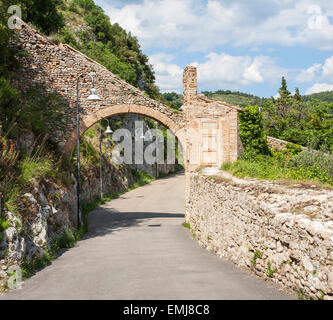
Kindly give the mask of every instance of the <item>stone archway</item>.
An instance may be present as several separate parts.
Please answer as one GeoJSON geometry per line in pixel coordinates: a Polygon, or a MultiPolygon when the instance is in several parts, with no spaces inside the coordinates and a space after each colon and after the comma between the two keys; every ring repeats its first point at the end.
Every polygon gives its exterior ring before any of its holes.
{"type": "MultiPolygon", "coordinates": [[[[122,104],[100,109],[87,117],[81,120],[80,127],[80,136],[89,128],[104,118],[108,118],[115,115],[132,113],[133,114],[137,114],[149,117],[159,122],[171,131],[176,137],[179,141],[183,147],[183,151],[185,152],[185,131],[183,127],[177,124],[171,119],[167,116],[161,112],[155,109],[139,105],[129,104],[122,104]]],[[[65,144],[63,149],[63,153],[69,157],[71,156],[76,144],[77,130],[73,130],[65,144]]]]}
{"type": "Polygon", "coordinates": [[[183,80],[184,104],[180,110],[175,111],[163,104],[150,98],[143,92],[125,82],[95,61],[67,45],[56,43],[42,35],[28,25],[23,22],[21,30],[17,30],[18,37],[13,44],[28,53],[20,58],[21,69],[18,77],[12,80],[12,84],[20,90],[42,84],[47,92],[55,92],[64,103],[63,111],[65,116],[64,121],[58,124],[52,135],[52,139],[67,156],[72,154],[76,140],[76,81],[80,78],[80,95],[81,117],[80,133],[82,134],[95,123],[104,118],[119,114],[133,113],[153,118],[163,124],[174,133],[182,145],[185,152],[185,165],[187,170],[195,170],[200,166],[208,166],[219,168],[223,163],[237,160],[242,148],[238,132],[239,128],[238,113],[241,109],[226,103],[211,100],[202,95],[197,95],[197,69],[192,66],[187,66],[184,71],[183,80]],[[95,88],[102,100],[97,104],[84,98],[89,95],[92,83],[90,79],[81,79],[80,75],[93,72],[95,81],[95,88]]]}

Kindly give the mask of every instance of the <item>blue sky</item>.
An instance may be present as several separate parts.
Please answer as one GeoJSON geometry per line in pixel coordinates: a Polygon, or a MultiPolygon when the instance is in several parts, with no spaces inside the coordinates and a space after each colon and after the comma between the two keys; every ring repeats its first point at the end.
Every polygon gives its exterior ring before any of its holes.
{"type": "Polygon", "coordinates": [[[286,77],[290,92],[298,86],[302,94],[333,90],[333,1],[323,0],[228,0],[95,0],[96,4],[100,5],[113,23],[117,22],[128,31],[137,36],[144,52],[149,58],[150,63],[154,66],[156,81],[162,92],[169,91],[182,92],[182,71],[186,65],[195,65],[198,69],[198,90],[237,90],[265,97],[276,96],[282,76],[286,77]]]}

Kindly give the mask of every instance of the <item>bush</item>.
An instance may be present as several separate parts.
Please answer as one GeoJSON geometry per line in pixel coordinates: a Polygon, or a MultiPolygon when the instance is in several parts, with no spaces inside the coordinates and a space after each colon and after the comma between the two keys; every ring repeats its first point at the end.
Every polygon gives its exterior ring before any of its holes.
{"type": "Polygon", "coordinates": [[[23,183],[29,184],[33,178],[36,178],[41,179],[45,177],[49,177],[54,176],[55,172],[52,165],[51,161],[47,159],[42,159],[37,161],[29,158],[27,158],[20,162],[19,167],[21,171],[21,179],[23,183]]]}
{"type": "Polygon", "coordinates": [[[8,221],[3,217],[0,215],[0,243],[3,238],[5,230],[11,226],[9,221],[8,221]]]}
{"type": "Polygon", "coordinates": [[[268,135],[319,150],[323,147],[326,147],[328,151],[333,151],[333,104],[327,96],[328,101],[321,101],[313,98],[307,99],[301,98],[299,94],[292,95],[287,89],[286,81],[283,78],[280,90],[281,97],[274,99],[267,99],[262,107],[264,118],[264,127],[268,135]]]}
{"type": "Polygon", "coordinates": [[[264,133],[263,126],[263,118],[262,114],[259,110],[258,106],[248,106],[239,114],[240,124],[240,137],[242,141],[245,152],[251,152],[257,154],[270,154],[266,138],[264,133]]]}
{"type": "Polygon", "coordinates": [[[123,62],[114,54],[111,51],[108,47],[101,42],[96,42],[90,41],[82,51],[88,56],[93,59],[97,61],[103,65],[109,70],[115,74],[119,75],[123,79],[129,83],[133,85],[137,85],[137,72],[134,66],[131,64],[123,62]]]}
{"type": "Polygon", "coordinates": [[[233,163],[227,163],[222,166],[222,169],[230,171],[235,175],[241,177],[251,177],[270,180],[311,181],[325,183],[333,186],[333,157],[329,155],[320,154],[309,151],[304,151],[296,155],[292,156],[283,152],[273,152],[272,156],[266,155],[260,155],[252,153],[245,153],[242,158],[233,163]]]}
{"type": "Polygon", "coordinates": [[[287,143],[286,146],[286,153],[292,156],[299,154],[299,153],[303,151],[302,150],[301,146],[300,146],[296,144],[291,143],[287,143]]]}
{"type": "Polygon", "coordinates": [[[21,6],[23,15],[23,20],[31,23],[35,25],[39,30],[47,35],[54,32],[58,31],[64,27],[64,19],[63,15],[59,12],[58,7],[62,2],[62,0],[6,0],[8,6],[12,4],[21,6]]]}
{"type": "Polygon", "coordinates": [[[292,158],[289,165],[297,169],[296,172],[301,175],[310,178],[308,179],[318,178],[320,181],[330,183],[328,184],[333,184],[333,155],[330,155],[308,151],[303,151],[292,158]]]}

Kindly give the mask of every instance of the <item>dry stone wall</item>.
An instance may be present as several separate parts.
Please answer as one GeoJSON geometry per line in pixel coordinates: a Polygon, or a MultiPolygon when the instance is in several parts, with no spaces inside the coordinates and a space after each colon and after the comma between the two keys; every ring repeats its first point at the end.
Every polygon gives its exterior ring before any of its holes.
{"type": "Polygon", "coordinates": [[[81,77],[80,82],[80,101],[82,121],[81,128],[82,133],[91,126],[102,118],[115,114],[133,112],[150,116],[161,122],[175,132],[181,129],[185,125],[183,113],[175,113],[169,108],[145,95],[145,93],[127,83],[101,65],[66,44],[59,44],[40,34],[27,24],[23,23],[22,29],[18,30],[18,37],[10,44],[21,51],[20,60],[21,68],[16,77],[12,82],[19,90],[23,91],[31,87],[43,85],[45,90],[59,94],[64,99],[66,120],[53,135],[53,139],[61,147],[65,148],[69,139],[73,139],[74,143],[69,145],[69,150],[73,147],[75,142],[76,114],[76,80],[79,74],[86,73],[94,73],[95,85],[102,102],[91,102],[86,100],[90,92],[92,85],[90,77],[81,77]]]}
{"type": "MultiPolygon", "coordinates": [[[[273,149],[283,150],[285,149],[287,144],[289,143],[290,145],[290,142],[276,138],[268,136],[267,137],[267,141],[270,148],[273,149]]],[[[302,146],[301,145],[302,150],[307,150],[307,148],[302,146]]]]}
{"type": "MultiPolygon", "coordinates": [[[[10,225],[0,235],[0,292],[6,288],[10,266],[14,265],[23,266],[25,261],[37,260],[43,256],[44,250],[51,247],[57,240],[68,238],[76,228],[77,219],[76,214],[77,207],[76,190],[76,180],[73,173],[68,172],[67,183],[55,182],[53,178],[31,179],[32,186],[26,188],[26,192],[16,200],[17,212],[12,212],[2,207],[1,213],[4,219],[10,225]]],[[[126,165],[115,166],[104,158],[103,169],[103,189],[105,195],[124,191],[135,182],[130,168],[126,165]]],[[[81,196],[82,203],[88,203],[100,195],[99,182],[99,165],[86,165],[81,171],[81,196]]],[[[29,149],[37,143],[32,131],[24,130],[13,143],[19,149],[29,149]]]]}
{"type": "Polygon", "coordinates": [[[211,252],[221,257],[232,261],[239,266],[251,270],[257,275],[275,282],[286,288],[290,288],[300,294],[311,298],[333,300],[333,190],[310,186],[295,185],[292,187],[255,179],[239,179],[222,172],[214,177],[209,177],[196,173],[188,173],[189,196],[186,205],[186,219],[190,224],[192,232],[201,245],[211,252]]]}

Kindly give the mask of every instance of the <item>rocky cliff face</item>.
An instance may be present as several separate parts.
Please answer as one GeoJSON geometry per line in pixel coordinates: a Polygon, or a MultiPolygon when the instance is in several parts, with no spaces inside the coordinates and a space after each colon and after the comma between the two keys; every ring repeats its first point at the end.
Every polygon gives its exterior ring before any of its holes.
{"type": "Polygon", "coordinates": [[[3,233],[0,243],[0,286],[5,286],[5,281],[7,277],[7,270],[10,265],[22,265],[25,261],[37,259],[41,258],[43,251],[51,246],[54,242],[62,237],[67,233],[72,233],[72,220],[75,207],[75,194],[73,188],[69,189],[59,186],[48,180],[44,180],[39,186],[34,188],[33,192],[23,194],[20,199],[20,207],[17,213],[4,210],[3,215],[10,225],[3,233]]]}

